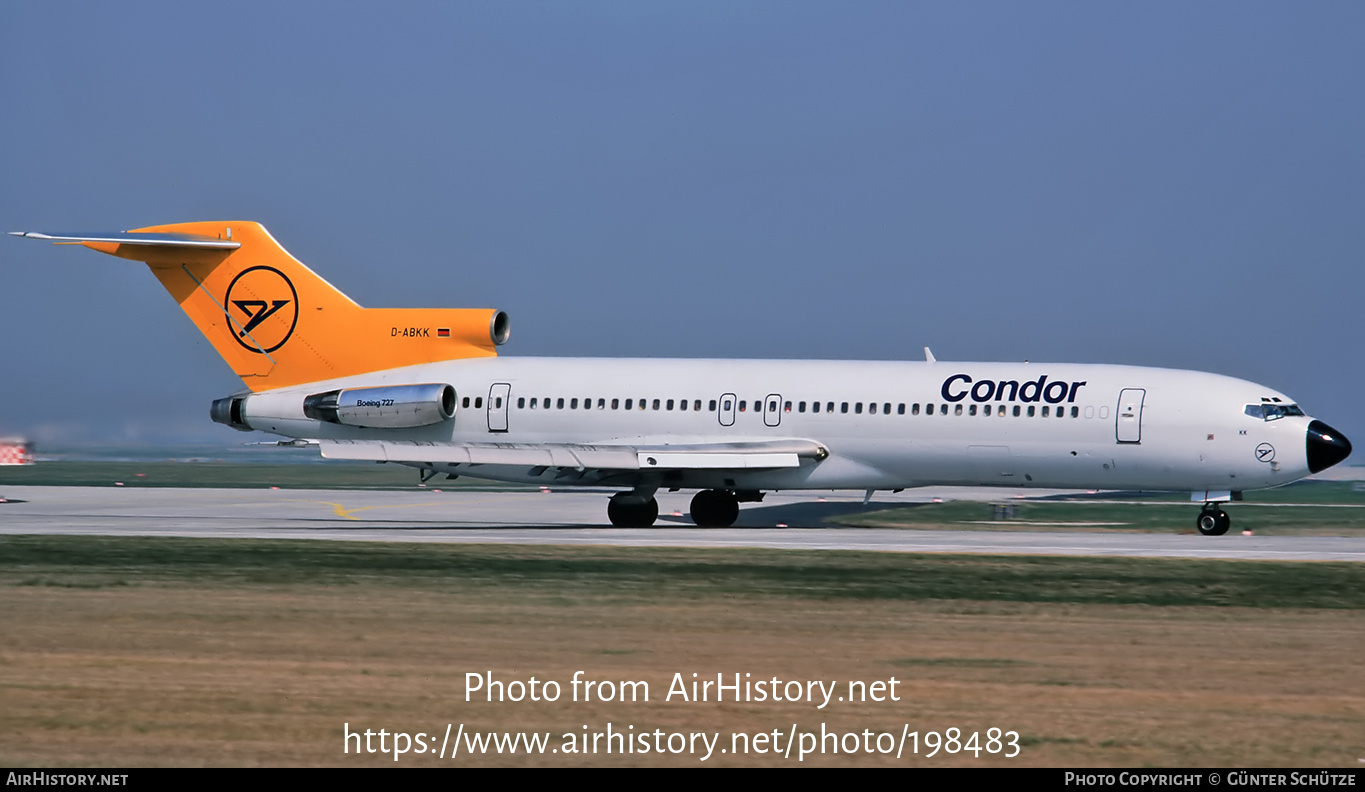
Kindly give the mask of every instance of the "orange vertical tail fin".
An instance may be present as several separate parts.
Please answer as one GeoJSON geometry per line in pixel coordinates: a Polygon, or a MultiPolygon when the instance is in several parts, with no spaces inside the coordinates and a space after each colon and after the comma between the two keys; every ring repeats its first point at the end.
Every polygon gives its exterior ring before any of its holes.
{"type": "Polygon", "coordinates": [[[489,309],[365,309],[288,254],[260,224],[249,222],[198,222],[149,227],[121,233],[97,234],[21,233],[17,235],[81,245],[119,257],[143,261],[228,364],[254,392],[417,364],[496,355],[496,347],[507,339],[507,314],[489,309]]]}

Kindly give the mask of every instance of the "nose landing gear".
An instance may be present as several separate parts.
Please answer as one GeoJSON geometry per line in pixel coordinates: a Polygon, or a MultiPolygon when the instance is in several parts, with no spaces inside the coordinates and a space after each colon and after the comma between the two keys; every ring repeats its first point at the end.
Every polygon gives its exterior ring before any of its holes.
{"type": "Polygon", "coordinates": [[[1208,503],[1203,507],[1196,521],[1196,525],[1200,533],[1207,536],[1217,536],[1226,534],[1230,527],[1231,523],[1229,515],[1215,503],[1208,503]]]}

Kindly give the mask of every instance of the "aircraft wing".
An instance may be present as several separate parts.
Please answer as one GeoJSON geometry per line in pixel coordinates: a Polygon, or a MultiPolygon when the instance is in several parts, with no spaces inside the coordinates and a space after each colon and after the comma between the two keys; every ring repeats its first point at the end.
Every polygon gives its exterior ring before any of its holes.
{"type": "Polygon", "coordinates": [[[801,458],[824,459],[829,451],[816,441],[800,439],[746,442],[725,442],[667,445],[593,444],[442,443],[415,441],[362,440],[317,440],[324,458],[398,462],[421,462],[441,464],[506,465],[565,468],[580,471],[591,469],[609,471],[728,469],[774,469],[799,467],[801,458]]]}

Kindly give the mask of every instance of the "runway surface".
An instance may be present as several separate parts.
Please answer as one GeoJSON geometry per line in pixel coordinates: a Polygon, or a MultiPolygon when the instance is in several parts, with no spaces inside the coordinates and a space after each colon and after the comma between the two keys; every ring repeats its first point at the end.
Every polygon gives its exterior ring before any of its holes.
{"type": "Polygon", "coordinates": [[[961,499],[1005,500],[1012,494],[998,490],[909,491],[898,495],[881,493],[866,507],[860,495],[848,493],[773,493],[761,504],[745,504],[735,528],[699,530],[686,516],[691,493],[659,493],[660,521],[649,529],[622,529],[604,525],[607,491],[506,492],[457,490],[367,491],[50,487],[8,487],[0,494],[12,502],[0,504],[0,534],[175,536],[210,538],[278,538],[410,542],[595,545],[675,547],[741,547],[949,553],[1345,561],[1365,561],[1365,537],[1205,536],[1098,531],[912,530],[849,528],[829,525],[826,520],[838,514],[926,501],[937,495],[961,499]]]}

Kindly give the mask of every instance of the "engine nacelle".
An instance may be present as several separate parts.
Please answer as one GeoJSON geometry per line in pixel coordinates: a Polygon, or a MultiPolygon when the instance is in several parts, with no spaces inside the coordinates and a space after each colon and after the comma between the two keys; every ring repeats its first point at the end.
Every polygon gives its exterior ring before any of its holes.
{"type": "Polygon", "coordinates": [[[426,384],[350,388],[309,395],[304,400],[303,411],[307,418],[350,426],[373,428],[408,428],[432,425],[453,418],[457,407],[456,390],[450,384],[426,384]]]}
{"type": "Polygon", "coordinates": [[[213,421],[226,425],[239,431],[249,432],[253,430],[247,423],[244,411],[244,406],[250,394],[236,394],[236,395],[215,400],[211,404],[210,416],[213,421]]]}

